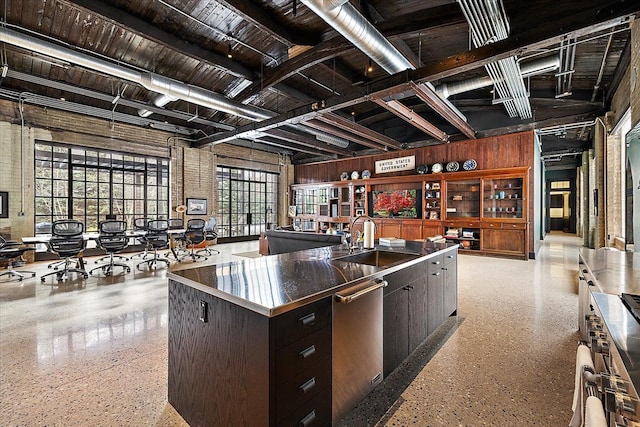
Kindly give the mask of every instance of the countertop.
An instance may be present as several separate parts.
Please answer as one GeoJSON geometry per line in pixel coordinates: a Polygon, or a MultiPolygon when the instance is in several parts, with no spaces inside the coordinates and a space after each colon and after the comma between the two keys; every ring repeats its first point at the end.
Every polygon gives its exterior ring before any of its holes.
{"type": "Polygon", "coordinates": [[[458,244],[415,241],[407,241],[404,248],[392,248],[376,245],[377,250],[414,254],[415,258],[380,267],[352,262],[342,261],[338,258],[348,255],[348,250],[342,245],[331,246],[212,265],[171,271],[167,274],[168,278],[244,307],[263,315],[271,317],[330,295],[336,291],[378,278],[390,273],[420,262],[444,252],[457,250],[458,244]]]}
{"type": "Polygon", "coordinates": [[[636,252],[623,252],[615,250],[601,249],[596,250],[587,248],[580,248],[580,255],[592,275],[597,281],[596,286],[600,292],[618,295],[625,293],[640,294],[640,253],[636,252]]]}

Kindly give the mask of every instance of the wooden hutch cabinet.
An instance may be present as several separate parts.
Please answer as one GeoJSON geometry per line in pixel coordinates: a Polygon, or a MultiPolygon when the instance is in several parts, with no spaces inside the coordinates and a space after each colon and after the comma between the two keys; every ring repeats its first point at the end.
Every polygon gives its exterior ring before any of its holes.
{"type": "MultiPolygon", "coordinates": [[[[461,252],[468,253],[528,258],[529,197],[528,193],[529,167],[411,175],[309,184],[292,184],[292,204],[296,211],[289,210],[293,223],[299,230],[313,232],[339,231],[348,229],[350,223],[360,214],[372,216],[376,225],[376,237],[397,237],[409,240],[423,239],[438,235],[459,243],[461,252]],[[418,198],[412,206],[381,212],[373,195],[402,193],[412,198],[418,198]]],[[[360,220],[355,226],[356,230],[363,228],[360,220]]]]}

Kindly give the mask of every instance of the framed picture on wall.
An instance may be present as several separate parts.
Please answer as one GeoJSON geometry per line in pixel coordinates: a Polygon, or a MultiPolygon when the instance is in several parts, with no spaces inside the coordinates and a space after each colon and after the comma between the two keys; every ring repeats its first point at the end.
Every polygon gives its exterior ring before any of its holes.
{"type": "Polygon", "coordinates": [[[0,193],[0,218],[8,218],[9,216],[8,194],[8,192],[3,191],[1,192],[0,193]]]}
{"type": "Polygon", "coordinates": [[[207,215],[207,199],[187,198],[187,215],[207,215]]]}
{"type": "Polygon", "coordinates": [[[292,205],[288,207],[288,213],[289,217],[295,217],[297,212],[297,209],[295,205],[292,205]]]}

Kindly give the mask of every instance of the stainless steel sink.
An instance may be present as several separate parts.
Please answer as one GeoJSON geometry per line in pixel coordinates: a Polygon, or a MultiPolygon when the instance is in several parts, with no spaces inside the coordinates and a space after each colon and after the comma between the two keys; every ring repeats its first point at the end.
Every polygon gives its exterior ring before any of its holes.
{"type": "Polygon", "coordinates": [[[349,262],[374,266],[379,267],[387,266],[415,259],[420,255],[397,252],[374,250],[372,251],[367,251],[341,257],[333,259],[334,261],[349,262]]]}

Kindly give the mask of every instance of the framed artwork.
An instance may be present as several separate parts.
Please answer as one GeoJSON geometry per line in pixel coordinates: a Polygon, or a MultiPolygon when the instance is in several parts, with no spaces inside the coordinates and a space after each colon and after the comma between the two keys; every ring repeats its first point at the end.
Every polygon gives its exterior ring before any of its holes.
{"type": "Polygon", "coordinates": [[[355,214],[356,216],[363,215],[364,215],[364,209],[362,208],[359,208],[355,209],[355,214]]]}
{"type": "Polygon", "coordinates": [[[187,215],[207,215],[207,199],[187,198],[187,215]]]}
{"type": "Polygon", "coordinates": [[[288,213],[289,217],[295,217],[297,212],[296,206],[294,205],[292,205],[288,207],[288,213]]]}
{"type": "Polygon", "coordinates": [[[439,219],[439,213],[436,211],[430,211],[429,214],[429,219],[439,219]]]}
{"type": "Polygon", "coordinates": [[[0,193],[0,218],[8,218],[9,216],[8,194],[8,192],[3,191],[1,192],[0,193]]]}

